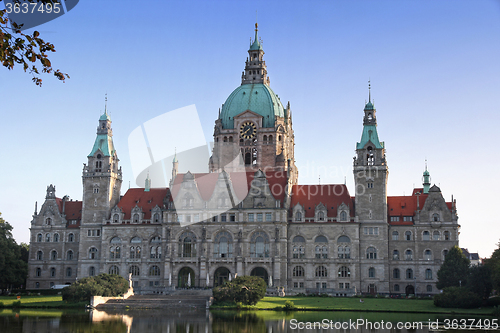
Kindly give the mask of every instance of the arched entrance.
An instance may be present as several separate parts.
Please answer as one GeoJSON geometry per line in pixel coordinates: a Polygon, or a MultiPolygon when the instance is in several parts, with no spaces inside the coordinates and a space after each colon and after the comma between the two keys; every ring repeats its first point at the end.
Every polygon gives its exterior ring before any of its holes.
{"type": "Polygon", "coordinates": [[[188,286],[188,278],[190,281],[190,286],[195,286],[195,275],[194,270],[188,267],[184,267],[179,271],[178,276],[178,287],[183,288],[189,287],[188,286]]]}
{"type": "Polygon", "coordinates": [[[405,289],[406,295],[415,294],[415,290],[413,285],[407,285],[405,289]]]}
{"type": "Polygon", "coordinates": [[[374,284],[369,284],[368,289],[368,293],[372,295],[375,295],[376,293],[376,285],[374,284]]]}
{"type": "Polygon", "coordinates": [[[252,270],[250,275],[252,276],[256,276],[260,277],[265,280],[266,286],[269,282],[268,279],[268,275],[267,270],[261,267],[257,267],[252,270]]]}
{"type": "Polygon", "coordinates": [[[229,279],[229,276],[230,272],[227,268],[223,267],[220,267],[215,271],[214,276],[214,287],[221,285],[227,280],[229,279]]]}

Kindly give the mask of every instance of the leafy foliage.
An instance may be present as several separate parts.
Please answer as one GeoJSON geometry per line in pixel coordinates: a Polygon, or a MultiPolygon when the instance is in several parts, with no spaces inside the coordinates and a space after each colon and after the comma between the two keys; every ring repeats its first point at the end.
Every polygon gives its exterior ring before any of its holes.
{"type": "Polygon", "coordinates": [[[12,231],[13,227],[1,217],[1,212],[0,215],[0,289],[9,289],[13,287],[19,287],[25,284],[25,280],[27,276],[27,257],[23,261],[23,253],[26,249],[22,250],[24,245],[18,245],[12,235],[12,231]]]}
{"type": "Polygon", "coordinates": [[[467,284],[467,280],[469,273],[469,267],[470,263],[469,259],[467,259],[458,246],[453,246],[450,250],[446,256],[445,260],[441,267],[437,273],[438,279],[437,285],[436,285],[438,289],[443,289],[447,287],[455,287],[464,286],[467,284]]]}
{"type": "MultiPolygon", "coordinates": [[[[62,73],[59,69],[54,70],[48,56],[49,52],[55,52],[55,48],[53,44],[44,41],[40,36],[39,32],[35,31],[31,34],[25,34],[20,29],[21,27],[9,19],[6,10],[0,10],[0,63],[9,70],[13,69],[15,65],[22,65],[25,72],[28,71],[33,75],[32,81],[38,86],[42,86],[42,79],[39,77],[40,73],[45,73],[52,74],[58,79],[63,81],[70,76],[66,73],[62,73]]],[[[54,3],[54,0],[37,0],[43,3],[54,3]]]]}
{"type": "Polygon", "coordinates": [[[490,267],[481,265],[479,266],[471,266],[469,270],[469,275],[467,284],[467,288],[482,298],[486,300],[490,295],[492,288],[491,271],[490,267]]]}
{"type": "Polygon", "coordinates": [[[491,277],[492,288],[498,291],[500,291],[500,243],[498,243],[498,248],[494,251],[492,255],[486,262],[486,266],[489,267],[490,271],[491,277]]]}
{"type": "Polygon", "coordinates": [[[265,296],[267,286],[265,282],[262,278],[253,276],[240,276],[231,281],[226,281],[224,284],[213,289],[213,294],[214,298],[217,303],[224,302],[240,302],[245,305],[254,305],[265,296]]]}
{"type": "Polygon", "coordinates": [[[480,307],[482,303],[482,298],[478,295],[470,291],[466,288],[456,287],[450,287],[444,289],[443,293],[434,296],[434,304],[437,306],[447,308],[468,308],[466,309],[476,308],[480,307]]]}
{"type": "Polygon", "coordinates": [[[104,273],[97,276],[84,278],[80,280],[68,287],[62,289],[62,294],[63,300],[71,302],[90,302],[91,296],[105,296],[107,297],[118,296],[127,292],[129,285],[128,281],[120,275],[110,274],[104,274],[104,273]]]}

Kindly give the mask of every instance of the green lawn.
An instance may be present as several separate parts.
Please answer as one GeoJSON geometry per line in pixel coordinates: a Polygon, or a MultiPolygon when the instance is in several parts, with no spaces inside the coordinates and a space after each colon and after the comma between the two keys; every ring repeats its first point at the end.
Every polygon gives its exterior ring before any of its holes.
{"type": "MultiPolygon", "coordinates": [[[[21,299],[18,300],[22,302],[21,303],[21,307],[47,308],[79,307],[83,307],[86,305],[82,303],[71,304],[67,303],[62,300],[62,296],[58,295],[52,296],[21,296],[21,299]]],[[[12,307],[13,303],[18,301],[17,296],[0,296],[0,301],[4,307],[12,307]]]]}
{"type": "Polygon", "coordinates": [[[269,309],[273,309],[284,306],[285,301],[292,301],[297,308],[301,310],[328,310],[351,311],[375,311],[398,312],[427,313],[440,313],[485,314],[492,314],[493,308],[489,307],[478,309],[451,309],[435,307],[432,300],[404,299],[366,298],[361,303],[359,298],[316,297],[265,297],[254,306],[247,308],[262,310],[269,309]]]}

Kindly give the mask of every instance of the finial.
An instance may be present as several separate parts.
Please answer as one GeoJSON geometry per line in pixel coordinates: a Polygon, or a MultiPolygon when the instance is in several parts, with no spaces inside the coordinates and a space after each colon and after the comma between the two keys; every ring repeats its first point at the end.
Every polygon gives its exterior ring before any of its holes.
{"type": "Polygon", "coordinates": [[[105,95],[105,114],[107,114],[107,92],[105,95]]]}
{"type": "Polygon", "coordinates": [[[425,159],[425,171],[427,171],[427,159],[425,159]]]}
{"type": "Polygon", "coordinates": [[[321,178],[320,174],[318,179],[319,185],[321,185],[321,178]]]}
{"type": "Polygon", "coordinates": [[[371,102],[371,87],[370,78],[368,82],[369,92],[369,102],[371,102]]]}

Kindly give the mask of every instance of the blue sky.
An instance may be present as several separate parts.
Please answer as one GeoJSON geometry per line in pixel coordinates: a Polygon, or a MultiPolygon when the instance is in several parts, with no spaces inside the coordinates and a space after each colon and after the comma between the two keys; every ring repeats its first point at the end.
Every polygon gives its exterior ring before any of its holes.
{"type": "Polygon", "coordinates": [[[42,88],[36,87],[22,69],[0,70],[0,85],[2,96],[0,131],[0,212],[13,226],[16,240],[28,243],[30,223],[35,201],[43,202],[47,185],[54,183],[58,197],[68,194],[73,200],[82,198],[81,171],[94,142],[98,118],[104,110],[104,95],[108,93],[108,108],[113,121],[114,141],[124,172],[123,194],[133,181],[127,139],[134,128],[163,113],[192,104],[196,105],[207,141],[211,140],[218,108],[239,84],[255,22],[256,10],[272,88],[284,103],[291,102],[295,135],[295,156],[299,170],[299,184],[316,184],[320,175],[322,183],[343,183],[345,176],[349,190],[353,194],[352,156],[361,135],[364,102],[368,97],[367,80],[371,79],[380,139],[386,143],[389,170],[388,195],[410,195],[413,186],[420,186],[426,158],[433,183],[440,186],[446,201],[456,198],[461,229],[460,245],[488,257],[499,242],[499,219],[494,210],[499,182],[495,171],[500,159],[495,150],[500,82],[500,3],[496,1],[144,1],[97,1],[83,0],[68,14],[36,28],[42,37],[55,45],[57,52],[51,56],[51,64],[72,76],[65,84],[45,74],[42,88]]]}

